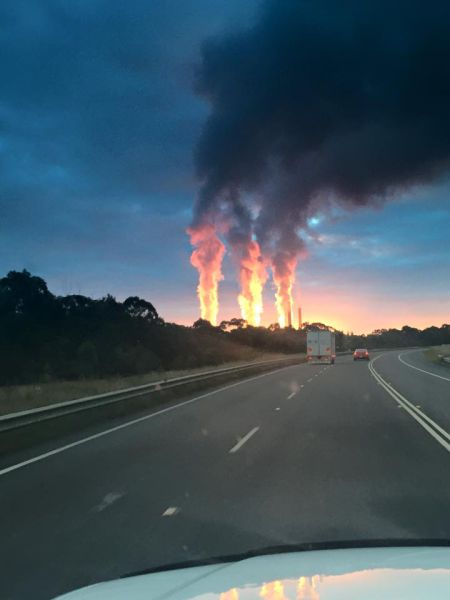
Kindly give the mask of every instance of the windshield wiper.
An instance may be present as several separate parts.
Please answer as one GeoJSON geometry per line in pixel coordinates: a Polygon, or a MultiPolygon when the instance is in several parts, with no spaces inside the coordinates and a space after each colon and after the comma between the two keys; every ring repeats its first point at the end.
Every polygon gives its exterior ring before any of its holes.
{"type": "Polygon", "coordinates": [[[200,559],[189,560],[166,564],[122,575],[121,578],[131,577],[174,570],[219,564],[236,562],[259,556],[280,554],[285,553],[301,552],[325,550],[348,549],[387,547],[450,547],[450,539],[442,538],[419,538],[415,539],[391,538],[385,539],[351,540],[277,545],[253,549],[240,553],[233,554],[200,559]]]}

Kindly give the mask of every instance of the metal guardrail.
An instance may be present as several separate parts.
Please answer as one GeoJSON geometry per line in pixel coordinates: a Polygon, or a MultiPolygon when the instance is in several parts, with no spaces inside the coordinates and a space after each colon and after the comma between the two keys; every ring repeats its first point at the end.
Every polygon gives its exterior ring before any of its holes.
{"type": "Polygon", "coordinates": [[[237,373],[261,366],[280,365],[287,363],[294,364],[299,359],[298,355],[277,359],[272,359],[197,373],[169,379],[162,380],[138,386],[101,394],[48,405],[32,409],[7,414],[0,417],[0,432],[7,431],[20,427],[94,408],[166,390],[175,387],[209,379],[230,373],[237,373]]]}

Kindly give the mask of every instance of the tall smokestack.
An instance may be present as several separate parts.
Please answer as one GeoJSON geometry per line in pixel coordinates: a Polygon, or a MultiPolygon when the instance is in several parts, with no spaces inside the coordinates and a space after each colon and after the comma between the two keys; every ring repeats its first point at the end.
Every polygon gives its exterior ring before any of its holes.
{"type": "Polygon", "coordinates": [[[298,328],[299,330],[302,329],[302,310],[300,306],[299,305],[298,312],[298,328]]]}
{"type": "Polygon", "coordinates": [[[287,327],[292,327],[292,309],[290,308],[289,307],[286,311],[286,320],[285,322],[287,327]]]}

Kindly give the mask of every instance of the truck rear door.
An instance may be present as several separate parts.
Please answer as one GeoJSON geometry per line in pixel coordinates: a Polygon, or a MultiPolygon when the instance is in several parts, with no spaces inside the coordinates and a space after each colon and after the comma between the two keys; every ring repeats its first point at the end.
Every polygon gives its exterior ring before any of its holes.
{"type": "Polygon", "coordinates": [[[327,331],[319,331],[319,337],[320,342],[319,345],[319,356],[325,357],[329,357],[332,353],[331,342],[331,332],[327,331]]]}
{"type": "Polygon", "coordinates": [[[307,357],[315,357],[319,355],[319,331],[312,331],[307,333],[307,357]]]}

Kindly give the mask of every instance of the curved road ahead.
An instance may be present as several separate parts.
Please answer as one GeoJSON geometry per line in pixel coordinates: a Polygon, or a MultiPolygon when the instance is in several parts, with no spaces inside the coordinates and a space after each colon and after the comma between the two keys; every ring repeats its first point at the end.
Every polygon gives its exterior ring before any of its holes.
{"type": "Polygon", "coordinates": [[[350,356],[339,357],[334,366],[304,364],[251,378],[176,405],[108,431],[96,432],[88,439],[67,440],[72,446],[36,448],[26,455],[3,457],[0,464],[1,566],[1,598],[6,599],[44,599],[89,583],[162,564],[233,553],[273,545],[336,540],[395,538],[450,538],[450,369],[429,364],[417,350],[375,354],[371,362],[354,362],[350,356]]]}

